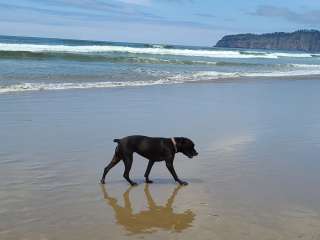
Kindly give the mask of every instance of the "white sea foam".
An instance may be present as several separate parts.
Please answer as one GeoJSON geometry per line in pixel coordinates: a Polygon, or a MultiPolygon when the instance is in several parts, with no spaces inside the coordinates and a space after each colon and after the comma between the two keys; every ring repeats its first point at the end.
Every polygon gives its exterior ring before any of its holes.
{"type": "Polygon", "coordinates": [[[152,47],[155,48],[165,48],[165,45],[157,44],[152,44],[152,47]]]}
{"type": "Polygon", "coordinates": [[[282,57],[300,58],[307,58],[312,57],[312,55],[308,53],[286,53],[276,52],[274,53],[270,53],[267,55],[274,56],[277,58],[282,57]]]}
{"type": "Polygon", "coordinates": [[[303,68],[320,69],[320,65],[314,64],[289,64],[292,66],[298,68],[303,68]]]}
{"type": "Polygon", "coordinates": [[[198,72],[191,74],[179,74],[169,78],[171,80],[182,83],[183,82],[189,82],[206,81],[222,79],[248,78],[261,78],[288,77],[315,76],[320,75],[320,67],[319,69],[309,70],[295,70],[287,71],[253,72],[226,72],[208,71],[204,71],[198,72]]]}
{"type": "Polygon", "coordinates": [[[235,72],[231,73],[227,72],[223,72],[207,71],[196,73],[193,76],[193,78],[211,79],[227,78],[248,77],[288,77],[293,76],[291,77],[300,76],[320,75],[320,68],[316,70],[302,70],[282,71],[258,72],[235,72]]]}
{"type": "Polygon", "coordinates": [[[320,75],[320,67],[319,69],[309,70],[308,71],[302,70],[283,71],[265,72],[227,72],[207,71],[197,72],[186,74],[179,74],[172,76],[167,77],[164,79],[144,81],[137,81],[115,82],[108,81],[106,82],[80,82],[58,83],[47,83],[43,82],[39,83],[24,83],[4,86],[0,87],[0,94],[6,93],[21,92],[30,91],[53,90],[87,89],[96,88],[106,88],[129,87],[150,86],[155,85],[176,84],[190,82],[194,82],[207,81],[221,79],[232,79],[241,78],[268,77],[266,78],[275,77],[287,77],[310,76],[320,75]]]}
{"type": "Polygon", "coordinates": [[[312,55],[307,53],[290,53],[255,51],[222,50],[212,49],[213,50],[189,49],[176,49],[172,48],[168,49],[164,48],[153,48],[149,47],[143,48],[132,47],[122,46],[103,46],[99,45],[81,46],[57,45],[24,44],[12,44],[0,43],[0,51],[18,51],[41,52],[59,52],[82,53],[92,53],[115,52],[119,52],[141,54],[167,55],[188,56],[202,57],[225,58],[268,58],[275,59],[280,57],[284,57],[305,58],[312,57],[312,55]]]}
{"type": "Polygon", "coordinates": [[[146,86],[159,85],[179,83],[176,81],[168,80],[160,80],[150,81],[138,81],[116,82],[109,82],[111,81],[103,82],[84,82],[76,83],[78,82],[62,83],[24,83],[5,86],[0,87],[0,93],[20,92],[30,91],[53,90],[60,90],[79,89],[102,88],[130,87],[141,86],[146,86]]]}

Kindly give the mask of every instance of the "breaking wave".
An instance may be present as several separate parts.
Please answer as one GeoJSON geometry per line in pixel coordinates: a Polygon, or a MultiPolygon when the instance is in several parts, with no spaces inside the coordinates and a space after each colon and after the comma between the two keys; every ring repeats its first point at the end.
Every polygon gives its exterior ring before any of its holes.
{"type": "MultiPolygon", "coordinates": [[[[163,55],[185,56],[219,58],[266,58],[270,59],[285,58],[302,58],[319,57],[320,55],[317,54],[301,53],[267,52],[261,51],[244,51],[232,50],[204,49],[185,49],[173,48],[159,46],[145,47],[116,46],[110,45],[84,45],[80,46],[62,45],[27,44],[0,43],[0,56],[4,56],[9,55],[11,51],[13,56],[19,57],[18,51],[23,53],[21,56],[27,55],[27,53],[43,53],[42,57],[53,56],[49,54],[66,53],[72,53],[76,54],[83,53],[123,53],[140,54],[163,55]]],[[[88,58],[88,55],[84,56],[88,58]]]]}

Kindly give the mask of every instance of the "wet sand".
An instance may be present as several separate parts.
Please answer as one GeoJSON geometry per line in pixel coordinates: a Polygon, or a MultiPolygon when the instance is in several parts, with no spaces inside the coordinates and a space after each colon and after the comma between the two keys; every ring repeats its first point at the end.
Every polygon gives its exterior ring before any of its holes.
{"type": "Polygon", "coordinates": [[[85,90],[55,91],[0,95],[0,239],[200,239],[320,239],[320,195],[319,186],[320,114],[319,101],[320,81],[314,80],[286,81],[263,80],[255,81],[224,82],[129,88],[85,90]],[[143,184],[143,174],[148,162],[135,155],[131,175],[140,185],[131,188],[122,177],[123,168],[122,164],[117,165],[107,177],[105,187],[98,184],[104,165],[111,159],[115,145],[111,139],[131,134],[143,134],[153,136],[187,136],[193,139],[200,154],[191,160],[179,154],[175,161],[176,171],[181,178],[189,182],[189,186],[181,187],[175,184],[163,163],[155,164],[150,175],[155,184],[143,184]]]}

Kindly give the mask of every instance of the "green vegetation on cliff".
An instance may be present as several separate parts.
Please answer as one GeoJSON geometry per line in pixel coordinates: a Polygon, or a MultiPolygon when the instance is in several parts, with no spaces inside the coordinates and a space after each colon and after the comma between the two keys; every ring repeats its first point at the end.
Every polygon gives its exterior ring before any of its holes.
{"type": "Polygon", "coordinates": [[[289,50],[303,51],[314,52],[320,52],[320,31],[314,30],[300,30],[291,33],[279,32],[263,34],[243,34],[229,35],[225,36],[220,40],[217,43],[215,47],[234,48],[264,49],[289,50]]]}

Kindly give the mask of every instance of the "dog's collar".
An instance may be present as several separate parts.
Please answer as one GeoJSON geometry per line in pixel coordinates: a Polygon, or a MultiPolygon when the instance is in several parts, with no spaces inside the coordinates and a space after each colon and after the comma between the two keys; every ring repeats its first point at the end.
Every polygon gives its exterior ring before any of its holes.
{"type": "Polygon", "coordinates": [[[178,152],[176,142],[173,136],[171,139],[171,140],[173,144],[175,152],[176,154],[178,152]]]}

